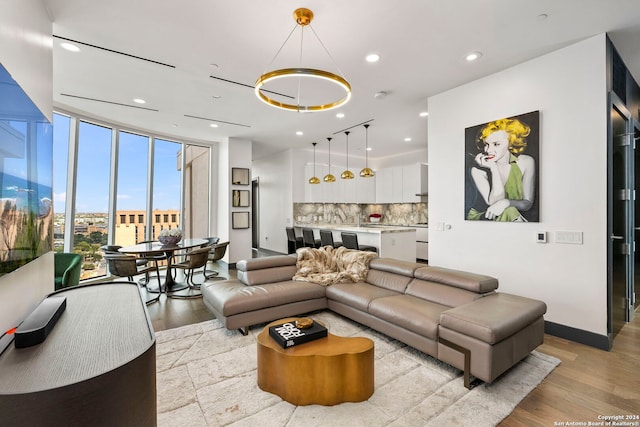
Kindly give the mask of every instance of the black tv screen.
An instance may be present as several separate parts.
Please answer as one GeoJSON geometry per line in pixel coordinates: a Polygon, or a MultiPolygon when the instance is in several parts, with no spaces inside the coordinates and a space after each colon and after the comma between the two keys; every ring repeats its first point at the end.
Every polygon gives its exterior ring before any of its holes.
{"type": "Polygon", "coordinates": [[[52,156],[53,138],[52,125],[0,63],[0,277],[31,261],[52,249],[53,214],[52,191],[52,156]]]}

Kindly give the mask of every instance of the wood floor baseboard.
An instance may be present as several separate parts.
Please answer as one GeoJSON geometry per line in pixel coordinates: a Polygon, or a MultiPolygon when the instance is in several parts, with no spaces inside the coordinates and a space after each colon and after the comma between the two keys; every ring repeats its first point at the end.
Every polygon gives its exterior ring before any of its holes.
{"type": "Polygon", "coordinates": [[[597,348],[601,350],[610,351],[610,341],[609,336],[597,334],[587,331],[548,321],[545,321],[545,333],[547,334],[566,339],[582,344],[597,348]]]}

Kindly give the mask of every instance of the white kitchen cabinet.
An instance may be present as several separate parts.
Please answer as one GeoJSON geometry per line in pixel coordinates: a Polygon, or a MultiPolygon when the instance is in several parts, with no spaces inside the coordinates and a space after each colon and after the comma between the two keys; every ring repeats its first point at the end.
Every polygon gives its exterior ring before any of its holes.
{"type": "Polygon", "coordinates": [[[383,168],[376,171],[376,203],[391,203],[392,194],[393,190],[393,175],[391,169],[387,168],[383,168]]]}
{"type": "Polygon", "coordinates": [[[323,182],[323,176],[327,174],[328,166],[316,165],[315,169],[316,175],[320,180],[320,184],[309,184],[309,178],[313,177],[314,169],[314,165],[305,165],[305,174],[304,178],[305,182],[305,190],[304,192],[305,196],[304,201],[308,203],[321,203],[325,201],[325,188],[327,184],[323,182]]]}
{"type": "Polygon", "coordinates": [[[428,260],[428,227],[416,227],[416,255],[418,259],[428,260]]]}
{"type": "MultiPolygon", "coordinates": [[[[337,166],[331,166],[331,172],[337,180],[329,183],[322,181],[321,185],[324,187],[324,202],[331,203],[344,203],[345,197],[345,187],[344,180],[340,179],[340,175],[344,169],[337,166]]],[[[319,178],[323,179],[324,175],[319,178]]]]}
{"type": "Polygon", "coordinates": [[[421,197],[417,194],[426,194],[428,190],[427,185],[427,165],[421,164],[415,164],[402,167],[402,203],[417,203],[422,201],[421,197]]]}
{"type": "Polygon", "coordinates": [[[356,203],[364,203],[371,204],[376,203],[376,187],[377,175],[369,178],[363,178],[359,176],[355,177],[356,185],[356,203]]]}
{"type": "Polygon", "coordinates": [[[391,167],[392,173],[392,188],[391,203],[403,203],[403,167],[391,167]]]}

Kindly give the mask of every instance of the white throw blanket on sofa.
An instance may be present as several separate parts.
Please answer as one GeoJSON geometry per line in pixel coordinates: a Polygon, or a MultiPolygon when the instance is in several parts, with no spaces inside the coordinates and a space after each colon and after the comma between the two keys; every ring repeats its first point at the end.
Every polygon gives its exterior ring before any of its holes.
{"type": "Polygon", "coordinates": [[[341,247],[335,249],[330,246],[325,246],[318,249],[305,247],[297,250],[297,273],[293,276],[293,280],[312,282],[326,286],[337,283],[352,282],[354,283],[365,280],[369,267],[370,260],[377,256],[374,252],[370,252],[354,250],[341,247]]]}

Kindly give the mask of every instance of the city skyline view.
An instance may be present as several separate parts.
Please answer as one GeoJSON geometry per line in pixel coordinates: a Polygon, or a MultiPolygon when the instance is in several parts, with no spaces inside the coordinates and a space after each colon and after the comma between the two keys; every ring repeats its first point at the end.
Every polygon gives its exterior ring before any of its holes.
{"type": "MultiPolygon", "coordinates": [[[[77,213],[108,212],[109,187],[112,129],[81,121],[79,126],[78,171],[75,209],[77,213]]],[[[117,177],[117,202],[116,210],[144,210],[146,206],[149,138],[120,130],[117,177]]],[[[177,167],[177,160],[180,147],[179,143],[156,139],[154,149],[153,210],[180,210],[180,172],[177,167]]],[[[54,113],[53,140],[54,147],[53,154],[53,194],[54,212],[61,213],[65,211],[70,118],[54,113]]]]}

